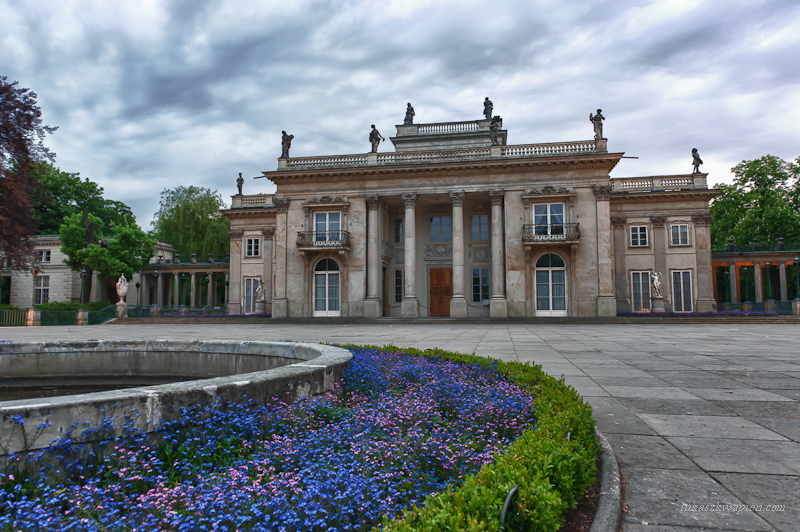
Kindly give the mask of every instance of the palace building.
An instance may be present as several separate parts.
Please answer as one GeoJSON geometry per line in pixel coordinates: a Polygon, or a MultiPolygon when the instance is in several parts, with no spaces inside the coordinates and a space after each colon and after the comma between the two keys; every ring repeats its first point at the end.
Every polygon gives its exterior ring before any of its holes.
{"type": "Polygon", "coordinates": [[[624,154],[607,150],[607,139],[539,144],[507,144],[508,135],[498,116],[491,120],[397,125],[393,152],[278,159],[278,169],[262,173],[278,187],[275,194],[233,195],[231,208],[222,212],[231,219],[228,313],[272,312],[273,317],[401,317],[436,316],[471,317],[614,316],[623,311],[646,312],[654,307],[676,312],[716,311],[712,275],[709,202],[717,192],[707,187],[706,174],[613,178],[608,175],[624,154]]]}

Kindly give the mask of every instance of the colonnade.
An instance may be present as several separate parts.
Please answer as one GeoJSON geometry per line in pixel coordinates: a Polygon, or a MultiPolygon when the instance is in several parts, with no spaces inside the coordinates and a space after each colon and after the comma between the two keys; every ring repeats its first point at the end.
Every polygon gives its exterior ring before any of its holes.
{"type": "Polygon", "coordinates": [[[229,273],[225,271],[206,271],[188,270],[184,264],[163,264],[161,265],[150,265],[142,273],[140,279],[140,290],[141,296],[140,305],[145,306],[151,305],[166,306],[187,306],[191,308],[199,308],[204,306],[216,307],[218,302],[216,297],[219,282],[223,282],[225,287],[224,298],[221,306],[226,306],[229,299],[229,273]],[[181,287],[188,283],[189,287],[188,300],[181,296],[181,287]],[[208,281],[205,301],[200,300],[202,290],[201,285],[208,281]],[[155,287],[154,296],[151,301],[149,288],[155,287]],[[163,271],[164,269],[175,270],[176,266],[181,269],[177,271],[163,271]],[[162,270],[157,270],[156,266],[162,270]]]}

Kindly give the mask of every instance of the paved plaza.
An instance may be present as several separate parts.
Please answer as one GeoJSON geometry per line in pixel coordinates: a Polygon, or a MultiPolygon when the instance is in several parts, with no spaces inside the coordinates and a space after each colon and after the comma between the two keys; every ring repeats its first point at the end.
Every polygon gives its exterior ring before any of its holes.
{"type": "Polygon", "coordinates": [[[598,424],[614,448],[627,484],[628,513],[624,516],[626,532],[658,532],[699,530],[746,531],[800,531],[800,325],[693,325],[558,325],[433,322],[424,324],[368,324],[164,325],[113,325],[77,327],[0,328],[0,341],[91,339],[211,339],[284,340],[385,345],[390,343],[401,347],[440,348],[509,360],[540,363],[550,375],[563,376],[593,407],[598,424]],[[756,511],[720,507],[702,508],[716,504],[761,505],[756,511]],[[784,511],[770,511],[770,505],[785,505],[784,511]]]}

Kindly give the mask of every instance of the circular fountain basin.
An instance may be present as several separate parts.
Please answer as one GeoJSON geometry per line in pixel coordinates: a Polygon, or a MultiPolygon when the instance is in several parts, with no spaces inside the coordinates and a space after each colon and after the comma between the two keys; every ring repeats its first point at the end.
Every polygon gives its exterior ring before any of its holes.
{"type": "Polygon", "coordinates": [[[341,377],[344,364],[353,357],[346,349],[317,344],[286,342],[151,340],[130,341],[65,341],[0,343],[0,388],[48,386],[104,386],[141,384],[124,389],[38,399],[0,401],[0,452],[19,452],[47,447],[52,440],[61,440],[71,429],[73,439],[108,416],[120,427],[126,415],[131,416],[139,428],[151,433],[160,422],[176,419],[183,408],[202,407],[218,402],[265,402],[277,397],[286,402],[292,402],[307,396],[331,391],[341,377]],[[30,437],[44,423],[49,423],[33,444],[25,444],[20,430],[23,426],[30,437]],[[18,425],[18,416],[25,421],[24,425],[18,425]]]}

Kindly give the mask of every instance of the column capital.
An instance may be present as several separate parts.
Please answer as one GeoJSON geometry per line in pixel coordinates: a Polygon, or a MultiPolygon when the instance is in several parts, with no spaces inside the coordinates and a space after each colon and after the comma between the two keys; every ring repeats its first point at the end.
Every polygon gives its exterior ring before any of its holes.
{"type": "Polygon", "coordinates": [[[234,240],[237,239],[241,238],[243,235],[243,230],[239,229],[232,229],[228,231],[228,232],[230,239],[234,240]]]}
{"type": "Polygon", "coordinates": [[[733,266],[733,267],[737,266],[738,263],[736,262],[728,262],[729,266],[733,266]]]}
{"type": "Polygon", "coordinates": [[[273,204],[276,208],[278,213],[287,213],[290,203],[290,198],[273,198],[273,204]]]}
{"type": "Polygon", "coordinates": [[[268,239],[271,239],[274,235],[275,232],[275,228],[263,228],[261,232],[264,237],[268,239]]]}
{"type": "Polygon", "coordinates": [[[370,195],[365,198],[368,210],[378,210],[380,203],[380,197],[377,195],[370,195]]]}
{"type": "Polygon", "coordinates": [[[502,206],[504,197],[504,189],[493,189],[488,192],[491,202],[492,206],[502,206]]]}
{"type": "Polygon", "coordinates": [[[453,207],[462,207],[464,202],[465,197],[465,193],[462,189],[458,191],[451,191],[449,194],[453,207]]]}
{"type": "Polygon", "coordinates": [[[664,227],[664,226],[666,222],[666,216],[664,215],[651,215],[650,217],[654,227],[664,227]]]}
{"type": "Polygon", "coordinates": [[[624,228],[627,222],[627,217],[621,216],[612,216],[611,218],[611,222],[614,228],[624,228]]]}
{"type": "Polygon", "coordinates": [[[757,266],[761,267],[760,266],[762,263],[759,261],[753,261],[754,268],[756,266],[757,266]]]}
{"type": "Polygon", "coordinates": [[[595,194],[598,201],[606,201],[610,200],[610,194],[613,189],[613,185],[610,184],[606,185],[593,185],[593,190],[595,194]]]}
{"type": "Polygon", "coordinates": [[[418,197],[416,193],[410,192],[412,193],[407,193],[401,194],[401,198],[403,199],[405,207],[408,208],[415,208],[417,201],[418,197]]]}
{"type": "Polygon", "coordinates": [[[712,217],[710,214],[705,213],[703,214],[694,214],[691,216],[695,226],[710,226],[711,221],[712,217]]]}

